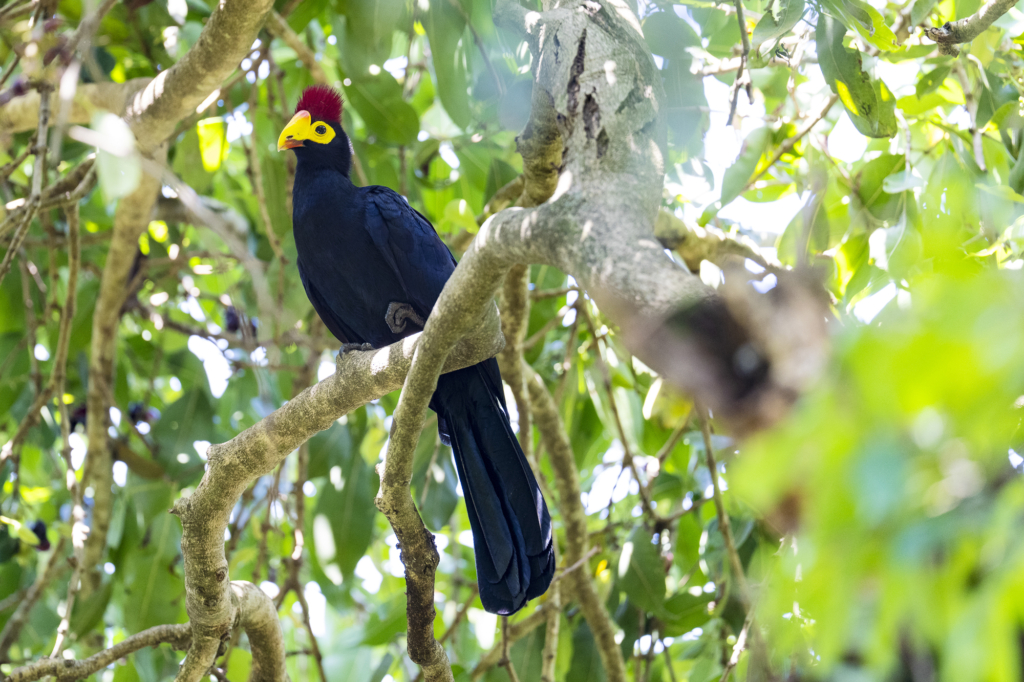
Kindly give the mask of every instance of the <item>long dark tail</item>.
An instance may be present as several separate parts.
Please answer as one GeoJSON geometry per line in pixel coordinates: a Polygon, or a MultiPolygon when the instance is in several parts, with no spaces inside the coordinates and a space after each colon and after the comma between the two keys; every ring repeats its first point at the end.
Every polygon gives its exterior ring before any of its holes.
{"type": "Polygon", "coordinates": [[[550,517],[542,493],[509,423],[496,361],[492,359],[475,366],[441,376],[431,406],[438,412],[441,435],[452,446],[473,533],[480,597],[485,610],[501,615],[513,614],[529,600],[543,594],[551,582],[555,567],[550,517]]]}

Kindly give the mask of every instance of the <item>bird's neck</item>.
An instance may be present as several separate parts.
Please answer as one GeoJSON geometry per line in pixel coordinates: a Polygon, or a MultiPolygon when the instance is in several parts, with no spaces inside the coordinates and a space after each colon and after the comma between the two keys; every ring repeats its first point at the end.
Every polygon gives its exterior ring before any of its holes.
{"type": "Polygon", "coordinates": [[[318,187],[327,182],[332,187],[332,191],[344,194],[355,193],[357,188],[351,181],[347,167],[332,164],[300,162],[296,169],[295,187],[318,187]]]}

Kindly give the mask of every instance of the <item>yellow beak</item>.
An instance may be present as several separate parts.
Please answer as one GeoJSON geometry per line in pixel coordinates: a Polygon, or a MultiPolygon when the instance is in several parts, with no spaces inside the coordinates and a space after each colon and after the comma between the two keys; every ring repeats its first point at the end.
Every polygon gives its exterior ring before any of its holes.
{"type": "Polygon", "coordinates": [[[311,138],[312,127],[310,114],[306,111],[302,110],[297,112],[285,127],[280,135],[278,143],[278,151],[304,146],[303,141],[311,138]]]}

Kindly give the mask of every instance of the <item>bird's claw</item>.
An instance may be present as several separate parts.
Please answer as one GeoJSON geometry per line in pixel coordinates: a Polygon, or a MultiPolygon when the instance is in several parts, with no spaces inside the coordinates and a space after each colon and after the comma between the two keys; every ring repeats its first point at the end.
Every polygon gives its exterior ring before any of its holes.
{"type": "Polygon", "coordinates": [[[403,333],[406,329],[408,322],[412,322],[421,329],[424,327],[425,321],[415,311],[410,304],[406,303],[390,302],[385,316],[385,320],[392,332],[396,334],[403,333]]]}
{"type": "Polygon", "coordinates": [[[339,353],[339,359],[346,353],[353,351],[369,351],[375,349],[373,345],[369,343],[343,343],[340,348],[339,353]]]}

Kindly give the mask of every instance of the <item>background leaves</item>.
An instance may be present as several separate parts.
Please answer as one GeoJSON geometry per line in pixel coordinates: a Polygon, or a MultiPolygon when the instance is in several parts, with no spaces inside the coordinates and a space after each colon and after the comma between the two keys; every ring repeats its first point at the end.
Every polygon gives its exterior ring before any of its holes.
{"type": "MultiPolygon", "coordinates": [[[[663,206],[682,238],[664,245],[713,287],[721,285],[727,255],[740,255],[760,290],[770,293],[788,268],[803,264],[829,301],[835,353],[825,377],[776,431],[739,443],[713,427],[719,470],[709,473],[693,404],[630,354],[618,331],[567,274],[534,265],[525,358],[554,394],[578,465],[593,557],[577,571],[594,584],[613,621],[630,677],[651,682],[721,680],[750,616],[734,588],[709,485],[718,476],[745,572],[757,596],[753,619],[765,650],[743,649],[731,677],[753,677],[762,662],[780,676],[828,680],[909,679],[925,668],[944,679],[1016,679],[1023,612],[1019,398],[1024,392],[1021,315],[1024,224],[1019,14],[1010,12],[951,59],[916,31],[970,15],[981,3],[745,0],[742,28],[730,4],[658,1],[640,6],[643,35],[660,75],[665,128],[663,206]],[[751,38],[752,54],[737,88],[741,30],[751,38]],[[655,506],[645,511],[640,484],[655,506]]],[[[202,477],[208,444],[229,439],[332,370],[337,343],[315,318],[296,275],[289,206],[294,163],[274,145],[303,88],[314,81],[305,56],[266,33],[207,110],[182,123],[167,151],[170,169],[222,215],[264,275],[274,304],[261,308],[250,271],[212,230],[192,224],[168,186],[135,258],[138,277],[121,314],[111,424],[114,452],[111,522],[98,587],[72,610],[72,652],[78,658],[151,625],[186,621],[178,525],[166,509],[202,477]]],[[[533,58],[518,36],[494,28],[486,0],[299,2],[286,19],[328,80],[345,92],[344,122],[366,181],[401,191],[459,254],[489,199],[523,170],[515,139],[529,120],[533,58]]],[[[404,654],[405,598],[398,543],[372,503],[397,397],[392,394],[341,419],[247,491],[233,511],[227,544],[231,574],[279,595],[302,537],[300,588],[329,680],[414,680],[417,671],[404,654]]],[[[65,216],[54,210],[33,225],[18,266],[0,284],[0,444],[27,415],[39,380],[49,377],[68,271],[65,216]]],[[[436,634],[443,635],[460,682],[500,643],[499,621],[485,613],[470,587],[476,577],[469,528],[451,455],[428,423],[416,453],[411,494],[439,548],[436,634]]],[[[16,497],[12,465],[1,468],[0,603],[0,628],[9,621],[17,593],[35,580],[48,559],[25,530],[42,520],[52,541],[72,533],[56,402],[50,402],[22,448],[16,497]]],[[[186,3],[116,3],[102,24],[83,82],[157,76],[194,45],[211,7],[193,0],[186,3]]],[[[87,446],[82,423],[93,313],[117,198],[131,187],[132,158],[100,154],[101,189],[82,200],[83,258],[65,394],[73,432],[71,457],[79,469],[87,446]]],[[[607,680],[593,634],[570,597],[563,599],[555,679],[573,682],[607,680]]],[[[68,587],[63,576],[47,588],[8,654],[15,662],[48,655],[68,587]]],[[[291,680],[317,679],[303,607],[293,590],[279,604],[291,680]]],[[[165,647],[138,652],[101,673],[104,682],[153,682],[174,677],[181,655],[165,647]]],[[[521,680],[540,678],[546,624],[511,644],[510,658],[521,680]]],[[[2,71],[20,78],[28,25],[3,22],[2,71]]],[[[244,639],[235,645],[224,673],[231,682],[248,677],[252,660],[244,639]]],[[[0,190],[20,197],[33,171],[29,161],[14,168],[0,190]]],[[[94,151],[80,142],[64,140],[61,175],[94,151]]],[[[30,144],[27,133],[5,137],[5,164],[30,144]]],[[[565,550],[558,496],[547,494],[560,552],[565,550]]],[[[73,27],[83,12],[77,0],[62,0],[57,11],[73,27]]],[[[536,446],[539,477],[551,491],[554,471],[536,446]]],[[[483,666],[483,679],[505,682],[505,669],[483,666]]],[[[510,620],[517,626],[543,599],[510,620]]]]}

